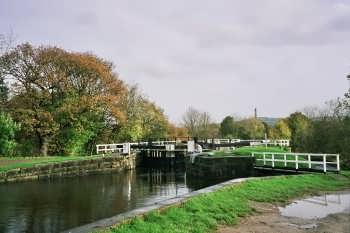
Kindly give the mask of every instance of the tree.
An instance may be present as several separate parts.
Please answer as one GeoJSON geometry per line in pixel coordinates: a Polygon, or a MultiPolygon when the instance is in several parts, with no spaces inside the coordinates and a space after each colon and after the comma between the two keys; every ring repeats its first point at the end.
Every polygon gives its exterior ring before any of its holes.
{"type": "Polygon", "coordinates": [[[277,121],[276,125],[272,128],[270,128],[269,134],[269,138],[276,139],[290,139],[291,137],[291,131],[289,127],[288,122],[284,119],[280,119],[282,120],[277,121]]]}
{"type": "MultiPolygon", "coordinates": [[[[5,75],[2,73],[0,68],[0,111],[4,111],[7,102],[8,96],[8,88],[5,82],[5,75]]],[[[10,49],[12,45],[13,41],[13,35],[11,34],[7,35],[3,34],[0,34],[0,56],[10,49]]]]}
{"type": "Polygon", "coordinates": [[[122,107],[125,116],[125,120],[118,135],[118,140],[132,141],[136,141],[142,139],[153,139],[164,138],[167,134],[169,122],[162,109],[158,107],[153,103],[143,96],[138,87],[135,85],[129,87],[127,92],[123,98],[122,103],[122,107]]]}
{"type": "Polygon", "coordinates": [[[220,129],[219,131],[221,136],[224,137],[236,137],[236,126],[235,128],[234,118],[231,116],[226,116],[220,124],[220,129]]]}
{"type": "MultiPolygon", "coordinates": [[[[215,128],[215,126],[212,121],[210,114],[207,112],[204,112],[200,113],[198,128],[198,133],[197,137],[208,138],[216,136],[214,135],[213,135],[215,128]]],[[[217,132],[214,133],[217,134],[217,132]]]]}
{"type": "Polygon", "coordinates": [[[2,112],[0,112],[0,155],[11,155],[16,145],[16,143],[14,139],[15,135],[16,132],[20,129],[20,125],[13,121],[9,114],[2,112]]]}
{"type": "Polygon", "coordinates": [[[142,121],[142,117],[144,113],[144,108],[145,99],[139,89],[137,85],[133,85],[128,87],[128,92],[123,96],[122,101],[122,109],[124,113],[125,119],[124,123],[121,128],[118,134],[118,139],[124,141],[135,141],[140,140],[143,136],[142,121]]]}
{"type": "Polygon", "coordinates": [[[187,130],[189,135],[193,137],[210,138],[214,136],[212,135],[214,127],[213,128],[211,117],[209,113],[207,112],[201,112],[191,107],[184,113],[183,118],[183,124],[184,126],[187,130]]]}
{"type": "Polygon", "coordinates": [[[242,120],[238,122],[237,121],[238,129],[238,137],[244,139],[263,139],[265,134],[265,127],[263,123],[259,120],[255,118],[249,118],[247,119],[242,120]]]}
{"type": "Polygon", "coordinates": [[[4,80],[4,76],[3,78],[1,75],[0,73],[0,111],[4,111],[8,97],[8,88],[4,80]]]}
{"type": "Polygon", "coordinates": [[[189,135],[193,137],[198,137],[199,135],[199,128],[201,113],[197,110],[191,107],[185,112],[185,113],[183,116],[183,123],[184,127],[187,129],[189,135]]]}
{"type": "Polygon", "coordinates": [[[143,134],[143,138],[146,139],[156,139],[165,138],[167,134],[169,122],[162,109],[158,107],[153,103],[149,102],[145,102],[144,105],[144,113],[142,118],[143,134]]]}
{"type": "Polygon", "coordinates": [[[14,118],[24,126],[21,133],[32,139],[31,143],[38,146],[41,155],[54,154],[65,154],[70,155],[84,153],[87,145],[102,132],[108,122],[114,122],[118,124],[123,121],[123,115],[120,109],[120,100],[126,89],[123,83],[113,71],[113,64],[91,54],[70,52],[54,47],[34,47],[27,43],[11,49],[0,57],[0,73],[13,80],[13,85],[11,89],[13,96],[10,100],[9,105],[12,110],[14,118]]]}
{"type": "Polygon", "coordinates": [[[170,138],[176,138],[187,137],[189,136],[186,128],[184,127],[178,126],[171,123],[169,123],[168,128],[167,137],[170,138]]]}
{"type": "Polygon", "coordinates": [[[305,115],[300,112],[295,112],[290,115],[287,119],[288,125],[290,129],[291,133],[291,146],[294,151],[302,151],[304,146],[304,141],[307,136],[309,132],[310,121],[305,115]]]}

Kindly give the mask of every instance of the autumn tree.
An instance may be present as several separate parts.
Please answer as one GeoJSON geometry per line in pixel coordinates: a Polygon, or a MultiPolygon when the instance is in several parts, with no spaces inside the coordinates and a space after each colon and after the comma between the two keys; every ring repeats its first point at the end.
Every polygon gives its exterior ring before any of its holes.
{"type": "Polygon", "coordinates": [[[168,128],[167,137],[170,138],[176,138],[187,137],[189,136],[186,128],[185,127],[174,125],[176,124],[169,123],[168,128]]]}
{"type": "Polygon", "coordinates": [[[41,155],[53,154],[65,154],[70,155],[83,153],[90,141],[104,129],[106,122],[122,122],[124,118],[120,108],[120,100],[125,90],[125,86],[113,71],[113,64],[91,54],[70,52],[54,47],[34,47],[26,42],[10,50],[0,57],[0,73],[11,79],[13,83],[11,90],[13,96],[9,104],[15,120],[22,124],[22,134],[31,140],[32,147],[38,147],[41,155]]]}

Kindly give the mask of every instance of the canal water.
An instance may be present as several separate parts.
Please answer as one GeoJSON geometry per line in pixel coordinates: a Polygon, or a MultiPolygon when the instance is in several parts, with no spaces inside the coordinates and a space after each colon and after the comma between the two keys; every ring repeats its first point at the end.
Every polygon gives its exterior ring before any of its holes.
{"type": "Polygon", "coordinates": [[[0,184],[0,232],[58,232],[93,222],[100,219],[106,218],[159,201],[171,198],[214,184],[220,181],[193,180],[187,179],[183,169],[178,170],[174,169],[169,170],[165,170],[150,168],[140,168],[119,173],[94,175],[70,178],[64,178],[42,181],[35,181],[19,183],[0,184]]]}

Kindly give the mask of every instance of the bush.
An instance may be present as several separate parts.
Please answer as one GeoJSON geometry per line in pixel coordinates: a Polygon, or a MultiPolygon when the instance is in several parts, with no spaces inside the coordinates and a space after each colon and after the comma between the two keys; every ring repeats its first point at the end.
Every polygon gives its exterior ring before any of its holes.
{"type": "Polygon", "coordinates": [[[16,143],[14,139],[15,135],[16,132],[20,129],[20,125],[13,121],[13,120],[9,114],[2,112],[0,112],[0,155],[12,155],[14,149],[16,145],[16,143]]]}

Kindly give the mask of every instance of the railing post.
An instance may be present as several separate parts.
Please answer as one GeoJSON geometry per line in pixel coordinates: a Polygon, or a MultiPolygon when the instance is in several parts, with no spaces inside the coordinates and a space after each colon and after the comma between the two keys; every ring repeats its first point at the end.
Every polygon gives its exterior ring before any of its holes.
{"type": "Polygon", "coordinates": [[[271,154],[272,158],[272,167],[276,166],[275,165],[274,161],[275,163],[274,158],[274,154],[273,153],[271,154]]]}
{"type": "Polygon", "coordinates": [[[337,167],[337,170],[339,173],[340,169],[340,161],[339,154],[337,154],[336,157],[336,161],[337,165],[336,163],[337,167]]]}
{"type": "Polygon", "coordinates": [[[263,153],[263,164],[265,167],[266,163],[266,155],[264,151],[263,153]]]}
{"type": "Polygon", "coordinates": [[[284,166],[287,167],[287,157],[285,153],[284,156],[284,166]]]}
{"type": "Polygon", "coordinates": [[[296,153],[295,158],[295,167],[297,171],[299,167],[298,164],[298,156],[296,153]]]}
{"type": "Polygon", "coordinates": [[[323,170],[325,174],[327,172],[326,163],[326,156],[327,155],[323,154],[323,170]]]}
{"type": "Polygon", "coordinates": [[[311,169],[311,156],[312,155],[308,154],[308,168],[311,169]]]}

